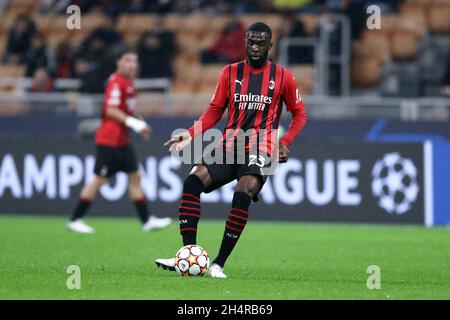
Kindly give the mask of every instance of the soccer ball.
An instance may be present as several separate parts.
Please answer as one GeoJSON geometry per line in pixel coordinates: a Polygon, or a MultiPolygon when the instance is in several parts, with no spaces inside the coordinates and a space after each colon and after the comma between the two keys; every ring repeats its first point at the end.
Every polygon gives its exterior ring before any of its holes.
{"type": "Polygon", "coordinates": [[[202,247],[195,245],[188,245],[183,247],[176,253],[175,260],[175,268],[178,274],[182,276],[203,276],[206,272],[209,266],[209,258],[207,253],[202,247]]]}
{"type": "Polygon", "coordinates": [[[409,210],[417,199],[419,188],[417,181],[417,169],[414,164],[410,159],[404,158],[397,152],[385,154],[383,158],[377,161],[372,170],[372,192],[374,196],[378,201],[378,205],[389,213],[397,215],[403,214],[409,210]]]}

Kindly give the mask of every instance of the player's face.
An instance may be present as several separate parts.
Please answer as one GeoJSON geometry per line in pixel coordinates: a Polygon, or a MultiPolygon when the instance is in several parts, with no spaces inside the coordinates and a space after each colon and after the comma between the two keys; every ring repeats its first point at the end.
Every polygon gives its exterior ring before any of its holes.
{"type": "Polygon", "coordinates": [[[246,47],[247,57],[251,65],[255,67],[260,67],[265,65],[267,61],[268,57],[268,53],[271,47],[272,47],[272,43],[269,34],[265,32],[260,32],[250,31],[246,33],[246,47]]]}
{"type": "Polygon", "coordinates": [[[126,53],[119,59],[117,63],[119,72],[128,77],[135,77],[138,67],[138,58],[136,54],[134,53],[126,53]]]}

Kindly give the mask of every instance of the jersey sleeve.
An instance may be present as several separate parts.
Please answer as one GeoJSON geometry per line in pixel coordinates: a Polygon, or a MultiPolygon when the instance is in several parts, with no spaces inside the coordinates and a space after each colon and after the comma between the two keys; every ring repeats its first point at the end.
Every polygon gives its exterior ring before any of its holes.
{"type": "Polygon", "coordinates": [[[121,86],[119,82],[114,80],[115,79],[111,79],[108,83],[106,88],[105,95],[105,106],[108,107],[120,107],[120,106],[122,102],[123,95],[121,86]]]}
{"type": "Polygon", "coordinates": [[[287,111],[291,111],[295,109],[304,109],[304,104],[297,85],[295,78],[292,73],[286,70],[286,79],[284,83],[282,95],[285,103],[287,111]]]}
{"type": "Polygon", "coordinates": [[[290,123],[289,127],[286,133],[280,140],[280,144],[285,144],[283,145],[289,146],[300,132],[304,126],[307,120],[307,116],[304,104],[299,92],[295,79],[291,72],[286,71],[286,81],[285,81],[282,93],[283,99],[286,105],[287,110],[292,113],[292,119],[290,123]]]}
{"type": "Polygon", "coordinates": [[[211,100],[208,108],[201,116],[198,121],[196,121],[192,127],[188,129],[190,133],[193,138],[198,135],[203,133],[207,130],[213,127],[221,118],[225,110],[226,110],[229,99],[229,72],[230,66],[226,66],[222,71],[220,75],[219,80],[217,84],[215,92],[211,100]]]}

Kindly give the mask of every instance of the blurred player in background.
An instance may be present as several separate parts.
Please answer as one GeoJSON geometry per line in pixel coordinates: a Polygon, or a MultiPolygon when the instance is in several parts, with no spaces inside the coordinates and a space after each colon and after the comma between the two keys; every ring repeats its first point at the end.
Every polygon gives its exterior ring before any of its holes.
{"type": "MultiPolygon", "coordinates": [[[[257,196],[267,178],[267,171],[263,171],[273,153],[278,155],[280,163],[288,161],[289,151],[288,147],[306,123],[306,112],[292,73],[268,60],[268,53],[272,46],[272,33],[270,27],[259,21],[248,28],[246,34],[246,61],[228,65],[222,70],[215,94],[208,109],[190,129],[172,137],[166,144],[170,146],[169,150],[181,150],[192,141],[194,137],[213,127],[221,118],[224,112],[228,108],[228,120],[223,137],[223,145],[226,150],[234,150],[236,155],[243,154],[245,163],[236,162],[234,157],[231,164],[227,161],[206,161],[205,155],[199,164],[194,165],[189,176],[185,179],[181,203],[179,207],[180,230],[184,245],[196,244],[197,226],[200,216],[200,195],[204,192],[208,193],[234,180],[238,180],[232,202],[232,208],[227,220],[220,249],[208,272],[211,277],[226,278],[223,269],[225,263],[239,239],[248,219],[249,206],[252,200],[257,202],[257,196]],[[260,131],[265,132],[266,136],[276,136],[284,102],[292,115],[292,120],[286,134],[280,139],[278,147],[275,139],[260,139],[256,137],[260,131]],[[254,130],[256,134],[251,136],[244,149],[240,150],[237,135],[228,132],[237,132],[240,128],[243,132],[254,130]]],[[[173,271],[175,270],[175,259],[156,259],[157,266],[173,271]]]]}
{"type": "Polygon", "coordinates": [[[119,171],[127,172],[128,176],[128,187],[129,195],[134,204],[142,225],[142,230],[146,232],[152,230],[167,227],[173,219],[167,218],[158,218],[148,213],[147,202],[140,183],[140,174],[138,170],[138,160],[130,142],[128,128],[132,129],[145,139],[149,138],[150,128],[144,120],[134,117],[134,109],[136,102],[136,90],[134,84],[134,80],[138,67],[138,55],[132,50],[123,50],[118,57],[116,72],[111,75],[107,83],[102,112],[102,123],[96,134],[95,140],[96,148],[96,159],[94,171],[95,175],[92,181],[85,185],[81,192],[80,198],[68,225],[69,230],[82,233],[93,233],[94,229],[86,224],[83,219],[100,187],[119,171]]]}

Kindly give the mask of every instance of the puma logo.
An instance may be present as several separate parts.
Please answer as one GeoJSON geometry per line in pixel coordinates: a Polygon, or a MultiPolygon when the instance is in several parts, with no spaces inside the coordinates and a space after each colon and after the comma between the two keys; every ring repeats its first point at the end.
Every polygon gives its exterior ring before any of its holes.
{"type": "Polygon", "coordinates": [[[239,83],[242,87],[242,80],[240,81],[236,79],[235,82],[239,83]]]}

